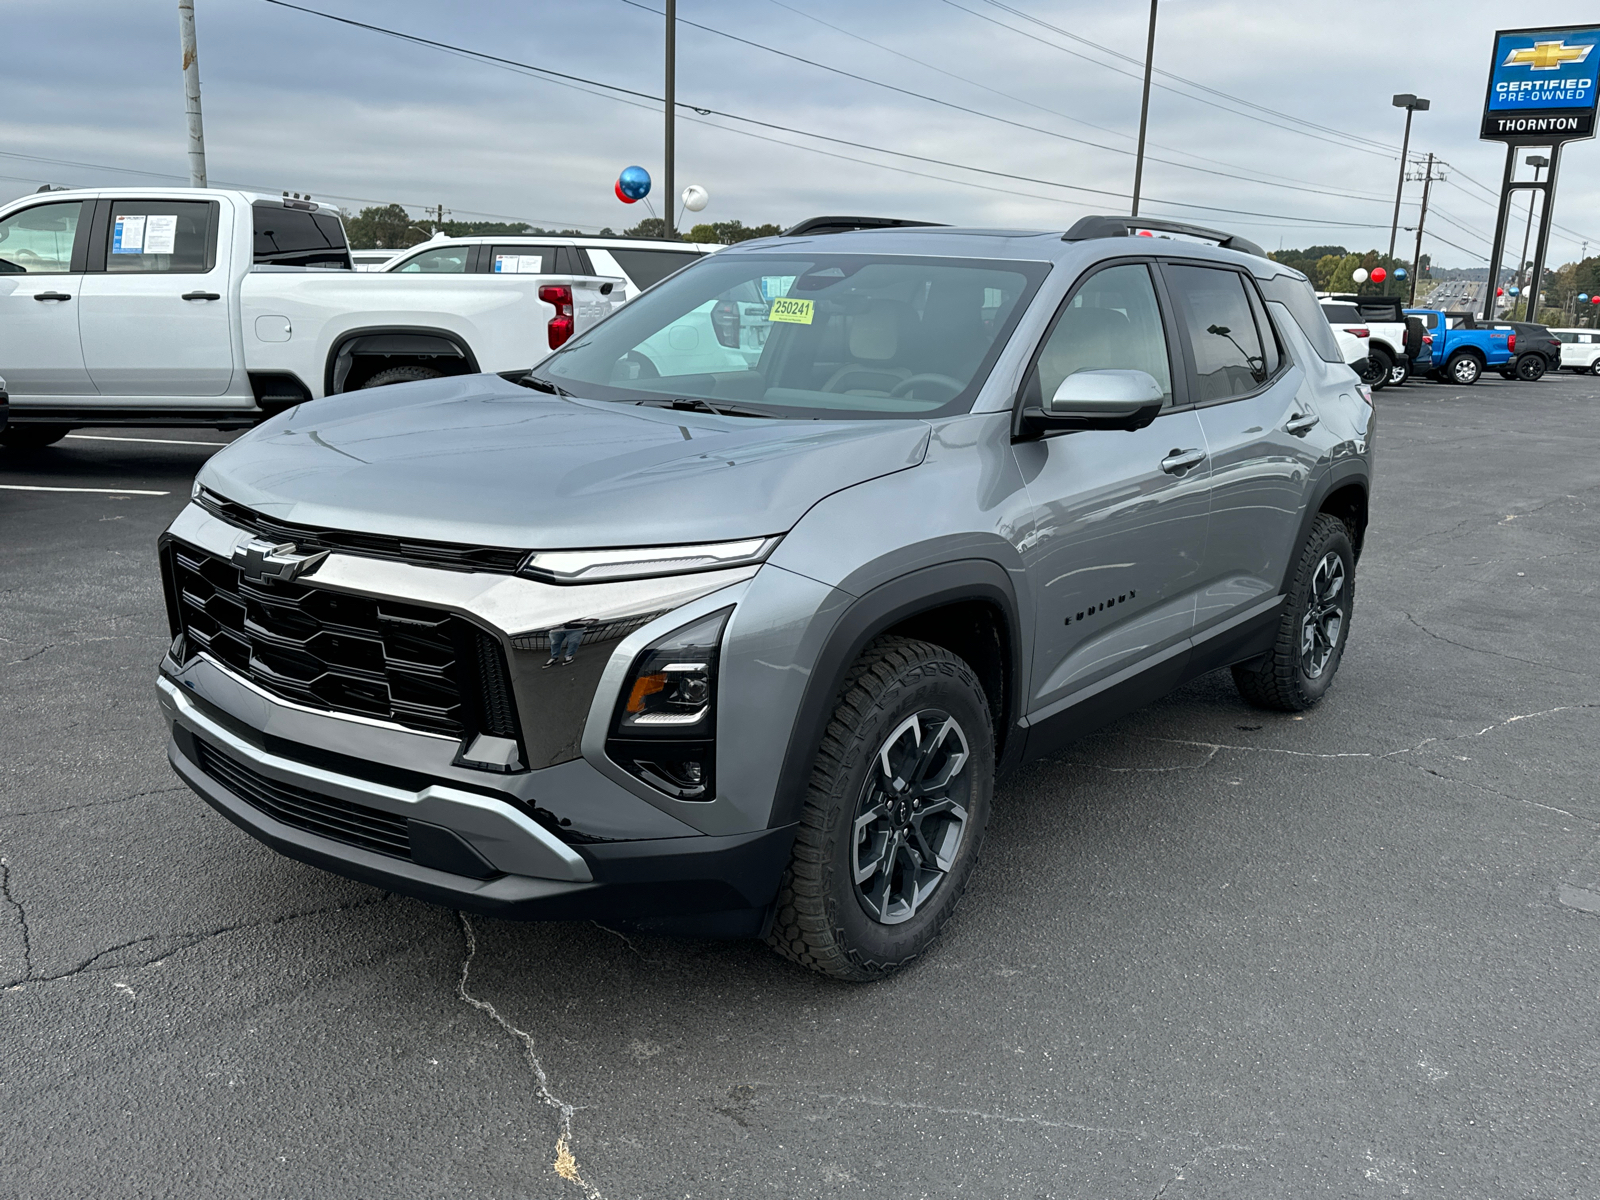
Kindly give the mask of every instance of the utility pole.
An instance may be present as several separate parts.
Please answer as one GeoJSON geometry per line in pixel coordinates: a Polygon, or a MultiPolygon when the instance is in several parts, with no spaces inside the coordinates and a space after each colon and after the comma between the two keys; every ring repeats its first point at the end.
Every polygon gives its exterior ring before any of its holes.
{"type": "Polygon", "coordinates": [[[676,0],[665,0],[665,109],[663,222],[665,240],[676,240],[675,148],[675,48],[676,0]]]}
{"type": "Polygon", "coordinates": [[[1407,113],[1404,134],[1400,167],[1392,225],[1388,256],[1392,259],[1394,255],[1403,188],[1408,164],[1408,152],[1412,118],[1415,111],[1428,111],[1431,103],[1428,99],[1420,98],[1413,94],[1395,94],[1392,99],[1393,106],[1405,108],[1407,113]]]}
{"type": "MultiPolygon", "coordinates": [[[[1534,196],[1530,193],[1528,218],[1525,227],[1525,237],[1521,255],[1519,259],[1516,276],[1516,285],[1520,291],[1523,287],[1523,273],[1528,264],[1527,259],[1534,205],[1534,196]]],[[[1538,182],[1540,170],[1549,165],[1549,159],[1543,156],[1531,155],[1525,160],[1535,168],[1535,182],[1538,182]]],[[[1532,316],[1525,316],[1525,320],[1532,320],[1532,316]]],[[[1511,308],[1515,309],[1515,301],[1511,308]]]]}
{"type": "Polygon", "coordinates": [[[190,187],[206,188],[207,180],[201,106],[200,86],[193,0],[178,0],[183,75],[186,104],[190,187]]]}
{"type": "Polygon", "coordinates": [[[1134,181],[1133,185],[1131,215],[1138,217],[1142,180],[1142,171],[1145,154],[1146,134],[1153,64],[1153,56],[1156,28],[1158,0],[1151,0],[1146,58],[1134,181]]]}
{"type": "Polygon", "coordinates": [[[447,214],[451,214],[451,210],[446,210],[441,202],[432,210],[433,222],[433,226],[432,233],[436,236],[440,233],[440,229],[447,214]]]}
{"type": "Polygon", "coordinates": [[[1424,186],[1421,203],[1413,263],[1410,273],[1410,296],[1407,307],[1415,305],[1416,290],[1420,268],[1423,235],[1432,178],[1434,155],[1429,152],[1423,178],[1424,186]]]}

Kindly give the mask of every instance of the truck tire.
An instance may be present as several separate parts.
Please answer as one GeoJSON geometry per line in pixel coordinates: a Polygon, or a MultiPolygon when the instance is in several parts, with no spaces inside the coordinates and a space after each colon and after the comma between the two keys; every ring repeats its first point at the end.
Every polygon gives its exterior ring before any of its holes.
{"type": "Polygon", "coordinates": [[[976,865],[991,802],[995,765],[990,706],[969,664],[939,646],[902,637],[883,637],[869,645],[849,673],[815,759],[791,859],[781,881],[768,943],[785,957],[822,974],[860,983],[881,977],[912,960],[933,942],[957,905],[976,865]]]}
{"type": "Polygon", "coordinates": [[[1375,347],[1370,351],[1369,358],[1372,365],[1371,369],[1373,378],[1369,382],[1374,391],[1382,390],[1389,385],[1391,372],[1394,368],[1394,359],[1385,349],[1375,347]]]}
{"type": "Polygon", "coordinates": [[[444,373],[426,367],[411,365],[390,368],[375,374],[362,383],[359,390],[393,384],[442,378],[444,373]]]}
{"type": "Polygon", "coordinates": [[[1446,381],[1465,386],[1474,385],[1482,375],[1483,365],[1477,357],[1469,352],[1462,351],[1451,356],[1445,365],[1444,374],[1446,381]]]}
{"type": "Polygon", "coordinates": [[[10,449],[23,450],[39,449],[57,443],[71,430],[72,426],[63,424],[10,423],[0,433],[0,444],[10,449]]]}
{"type": "Polygon", "coordinates": [[[1542,354],[1531,353],[1519,357],[1516,361],[1515,368],[1515,377],[1521,381],[1530,382],[1539,381],[1547,372],[1547,362],[1542,354]]]}
{"type": "Polygon", "coordinates": [[[1254,707],[1283,712],[1298,712],[1311,708],[1323,698],[1336,675],[1348,637],[1353,608],[1355,557],[1347,525],[1325,513],[1317,515],[1297,565],[1273,648],[1257,664],[1233,666],[1232,675],[1242,697],[1254,707]]]}

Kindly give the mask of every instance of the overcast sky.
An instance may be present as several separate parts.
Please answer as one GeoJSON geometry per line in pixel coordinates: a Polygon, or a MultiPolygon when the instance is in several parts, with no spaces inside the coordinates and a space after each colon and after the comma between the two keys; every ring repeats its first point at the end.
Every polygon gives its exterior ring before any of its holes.
{"type": "MultiPolygon", "coordinates": [[[[682,102],[881,149],[862,150],[714,116],[679,115],[677,184],[701,183],[713,199],[699,219],[787,223],[817,213],[870,213],[993,226],[1063,228],[1083,213],[1127,211],[1140,97],[1139,66],[1027,21],[1032,17],[1142,62],[1148,10],[1141,0],[865,0],[679,0],[678,95],[682,102]],[[970,114],[681,25],[690,21],[986,115],[970,114]]],[[[1151,109],[1145,212],[1235,229],[1270,248],[1327,244],[1386,249],[1404,113],[1389,106],[1396,91],[1430,97],[1433,110],[1417,116],[1411,148],[1449,161],[1450,181],[1434,187],[1430,231],[1425,247],[1441,266],[1484,265],[1493,224],[1492,196],[1470,180],[1496,189],[1505,151],[1476,137],[1495,28],[1595,20],[1594,0],[1508,8],[1485,0],[1434,1],[1388,8],[1291,0],[1165,0],[1155,65],[1238,101],[1159,77],[1151,109]]],[[[620,168],[638,163],[660,178],[663,124],[659,106],[638,106],[255,0],[195,0],[211,182],[305,192],[353,210],[369,203],[443,204],[460,219],[510,218],[546,225],[621,229],[647,213],[618,204],[611,187],[620,168]]],[[[0,75],[0,197],[11,199],[46,182],[79,186],[134,185],[187,179],[176,0],[5,0],[5,70],[0,75]]],[[[660,0],[296,0],[308,7],[653,95],[663,83],[660,0]]],[[[1564,158],[1551,259],[1575,259],[1584,236],[1600,252],[1600,144],[1577,142],[1564,158]]],[[[1420,184],[1407,184],[1401,225],[1415,225],[1420,184]]],[[[1409,258],[1414,235],[1401,231],[1399,253],[1409,258]]]]}

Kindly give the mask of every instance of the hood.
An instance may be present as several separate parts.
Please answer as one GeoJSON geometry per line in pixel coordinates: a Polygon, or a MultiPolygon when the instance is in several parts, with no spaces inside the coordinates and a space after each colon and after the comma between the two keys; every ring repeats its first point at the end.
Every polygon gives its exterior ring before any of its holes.
{"type": "Polygon", "coordinates": [[[598,548],[729,540],[786,532],[817,501],[834,491],[920,463],[931,427],[917,420],[828,422],[731,417],[549,395],[488,374],[375,388],[307,403],[270,420],[210,459],[197,477],[203,487],[279,520],[327,528],[460,543],[536,549],[598,548]]]}

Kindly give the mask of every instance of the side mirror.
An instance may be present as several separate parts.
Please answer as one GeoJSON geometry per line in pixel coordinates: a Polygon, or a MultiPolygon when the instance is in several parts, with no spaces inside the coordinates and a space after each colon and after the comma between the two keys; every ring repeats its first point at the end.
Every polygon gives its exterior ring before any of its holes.
{"type": "Polygon", "coordinates": [[[1153,405],[1157,410],[1164,401],[1163,391],[1155,379],[1143,370],[1108,369],[1080,371],[1066,377],[1048,402],[1045,414],[1051,417],[1131,419],[1153,405]]]}

